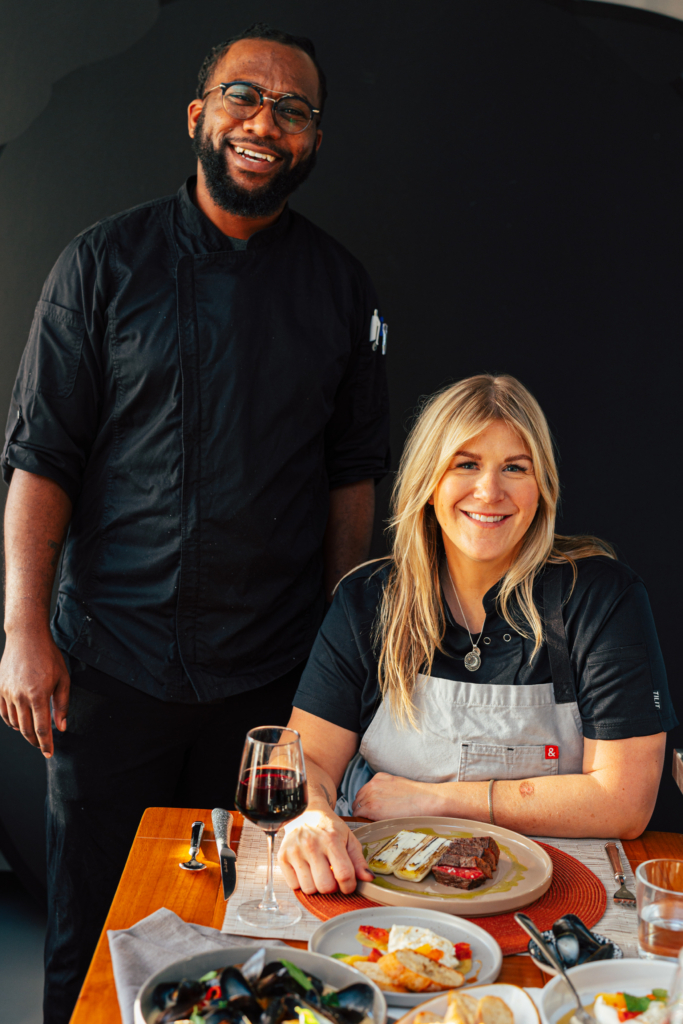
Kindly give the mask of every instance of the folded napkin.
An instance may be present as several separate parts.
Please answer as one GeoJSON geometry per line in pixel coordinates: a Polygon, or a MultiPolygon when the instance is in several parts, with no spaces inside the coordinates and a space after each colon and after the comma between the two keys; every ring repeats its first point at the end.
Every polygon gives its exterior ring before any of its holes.
{"type": "MultiPolygon", "coordinates": [[[[135,999],[140,988],[150,976],[179,960],[195,954],[245,945],[263,945],[265,940],[255,940],[223,933],[213,928],[184,921],[170,910],[162,908],[128,929],[107,931],[118,998],[123,1024],[134,1024],[133,1012],[135,999]]],[[[283,944],[273,940],[267,940],[269,946],[283,944]]]]}

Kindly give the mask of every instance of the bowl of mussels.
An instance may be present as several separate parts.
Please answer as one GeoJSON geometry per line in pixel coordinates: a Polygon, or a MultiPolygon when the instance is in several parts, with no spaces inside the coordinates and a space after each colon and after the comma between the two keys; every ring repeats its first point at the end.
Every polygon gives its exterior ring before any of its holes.
{"type": "MultiPolygon", "coordinates": [[[[597,961],[623,958],[623,952],[620,947],[607,938],[589,930],[577,915],[567,914],[557,920],[550,929],[541,933],[545,942],[553,948],[566,969],[597,961]]],[[[530,939],[527,949],[534,963],[547,974],[556,975],[557,971],[546,959],[543,953],[534,941],[530,939]]]]}
{"type": "Polygon", "coordinates": [[[375,983],[364,977],[360,980],[358,972],[343,962],[318,954],[285,946],[252,946],[241,946],[203,953],[181,960],[150,977],[140,990],[134,1004],[134,1024],[274,1024],[386,1024],[387,1008],[384,995],[375,983]]]}

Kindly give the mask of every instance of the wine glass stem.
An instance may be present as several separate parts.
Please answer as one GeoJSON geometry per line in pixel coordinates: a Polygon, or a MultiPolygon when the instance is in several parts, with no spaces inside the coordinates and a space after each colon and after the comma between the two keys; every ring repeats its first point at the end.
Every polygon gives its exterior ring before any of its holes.
{"type": "Polygon", "coordinates": [[[277,900],[274,891],[273,877],[274,867],[274,840],[276,832],[267,831],[266,833],[268,844],[268,868],[267,881],[262,900],[259,909],[267,911],[276,911],[279,909],[277,900]]]}

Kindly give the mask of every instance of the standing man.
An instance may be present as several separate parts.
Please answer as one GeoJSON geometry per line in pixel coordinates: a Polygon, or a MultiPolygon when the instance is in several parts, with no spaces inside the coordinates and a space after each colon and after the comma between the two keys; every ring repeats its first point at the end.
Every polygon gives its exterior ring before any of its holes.
{"type": "Polygon", "coordinates": [[[376,483],[388,468],[388,402],[382,351],[368,341],[375,296],[364,269],[334,240],[287,206],[287,199],[314,169],[326,84],[311,41],[258,24],[211,51],[200,70],[198,96],[189,106],[189,131],[198,160],[197,173],[177,193],[102,221],[77,237],[59,258],[42,291],[14,391],[2,464],[10,485],[5,521],[7,577],[5,653],[0,668],[0,714],[48,757],[47,825],[49,897],[45,1022],[67,1024],[141,814],[150,805],[211,806],[232,803],[244,733],[256,724],[288,722],[293,693],[334,584],[368,554],[376,483]],[[50,630],[49,598],[63,545],[57,606],[50,630]]]}

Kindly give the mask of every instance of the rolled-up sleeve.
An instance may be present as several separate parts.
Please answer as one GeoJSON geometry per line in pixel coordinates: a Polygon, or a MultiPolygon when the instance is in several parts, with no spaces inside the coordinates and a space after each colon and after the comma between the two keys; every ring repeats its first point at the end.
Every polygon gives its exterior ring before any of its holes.
{"type": "Polygon", "coordinates": [[[330,489],[371,478],[378,482],[388,472],[390,465],[389,432],[389,403],[386,370],[386,358],[379,347],[374,352],[369,340],[370,321],[374,309],[378,307],[377,297],[367,276],[359,265],[355,299],[353,348],[347,369],[337,391],[334,413],[327,427],[325,437],[325,458],[330,489]]]}
{"type": "Polygon", "coordinates": [[[102,388],[102,343],[106,328],[106,307],[103,285],[102,253],[94,252],[91,240],[79,235],[61,255],[46,282],[37,306],[15,383],[8,417],[2,463],[3,477],[8,484],[15,468],[53,479],[75,501],[80,491],[83,475],[97,430],[102,388]]]}

